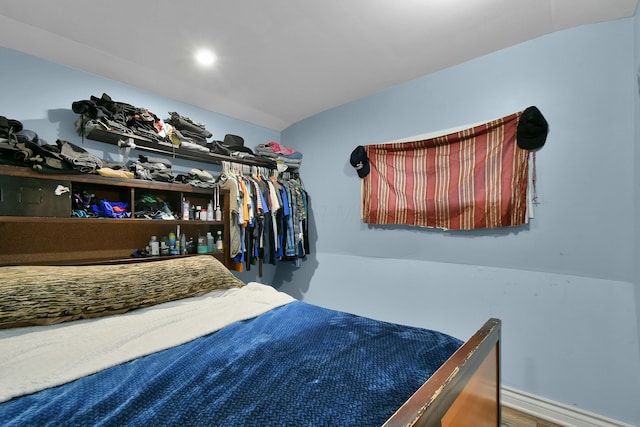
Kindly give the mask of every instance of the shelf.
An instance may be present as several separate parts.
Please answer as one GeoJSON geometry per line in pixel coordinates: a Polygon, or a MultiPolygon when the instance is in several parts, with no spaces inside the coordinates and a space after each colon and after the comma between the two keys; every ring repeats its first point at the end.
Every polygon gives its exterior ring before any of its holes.
{"type": "Polygon", "coordinates": [[[133,134],[115,131],[111,131],[95,128],[86,135],[87,138],[96,141],[112,144],[118,146],[120,141],[133,140],[137,149],[165,155],[172,157],[212,164],[220,164],[225,161],[253,166],[266,167],[272,169],[276,169],[276,163],[268,159],[249,159],[213,153],[208,153],[176,147],[169,143],[160,141],[156,141],[133,134]]]}
{"type": "Polygon", "coordinates": [[[155,219],[133,218],[117,218],[95,217],[91,218],[69,217],[55,217],[11,216],[0,216],[0,223],[52,223],[50,224],[60,223],[64,224],[69,223],[95,222],[108,223],[116,223],[121,224],[124,222],[141,225],[148,224],[160,225],[159,224],[167,225],[204,226],[223,226],[226,224],[222,221],[183,220],[167,220],[155,219]]]}
{"type": "MultiPolygon", "coordinates": [[[[54,260],[54,261],[35,259],[13,263],[11,261],[3,263],[4,266],[11,265],[31,265],[35,266],[40,265],[77,266],[90,265],[104,265],[146,262],[164,260],[205,255],[209,255],[214,257],[223,263],[224,263],[224,253],[218,252],[213,253],[199,254],[191,254],[167,256],[128,257],[124,258],[113,257],[108,259],[103,258],[83,258],[68,260],[54,260]]],[[[1,254],[0,259],[2,259],[1,254]]]]}
{"type": "Polygon", "coordinates": [[[33,178],[63,181],[71,181],[75,183],[92,184],[109,186],[114,187],[123,187],[153,190],[192,193],[210,195],[213,188],[208,188],[192,186],[188,184],[145,180],[133,178],[129,179],[112,177],[107,177],[96,174],[53,174],[41,173],[27,167],[22,166],[0,165],[0,175],[6,175],[33,178]]]}
{"type": "Polygon", "coordinates": [[[0,165],[0,177],[4,178],[0,187],[0,207],[3,208],[0,222],[3,244],[0,248],[0,265],[88,264],[129,260],[158,259],[159,257],[138,258],[131,255],[146,247],[151,236],[167,236],[178,229],[190,239],[209,232],[222,232],[225,252],[211,254],[230,268],[233,264],[229,256],[228,190],[221,190],[220,197],[223,220],[202,220],[127,218],[89,218],[71,217],[72,201],[69,193],[53,197],[53,189],[60,185],[69,186],[70,192],[86,190],[96,194],[97,198],[111,200],[126,200],[129,206],[134,206],[138,195],[147,193],[163,197],[175,207],[180,205],[180,200],[185,197],[193,202],[205,202],[211,199],[213,189],[193,186],[186,184],[106,177],[93,174],[44,174],[23,166],[0,165]]]}

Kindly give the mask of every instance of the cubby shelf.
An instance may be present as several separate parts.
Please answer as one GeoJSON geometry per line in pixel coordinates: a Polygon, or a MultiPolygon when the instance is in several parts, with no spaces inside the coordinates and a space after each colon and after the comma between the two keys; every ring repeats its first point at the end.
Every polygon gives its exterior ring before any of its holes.
{"type": "Polygon", "coordinates": [[[222,221],[130,218],[86,218],[72,217],[72,200],[70,194],[87,190],[95,194],[97,198],[119,196],[129,203],[132,215],[137,196],[145,193],[165,198],[174,207],[180,207],[183,198],[205,206],[212,198],[213,190],[186,184],[106,177],[90,174],[41,174],[27,167],[0,165],[0,235],[3,243],[0,247],[0,265],[29,264],[72,264],[129,259],[135,251],[145,248],[151,236],[161,237],[176,231],[178,226],[187,237],[196,239],[198,234],[222,232],[224,252],[213,254],[229,267],[232,263],[229,258],[228,191],[220,190],[222,221]],[[59,185],[69,188],[66,193],[54,199],[51,189],[59,185]],[[51,201],[55,200],[56,210],[48,209],[51,201]]]}

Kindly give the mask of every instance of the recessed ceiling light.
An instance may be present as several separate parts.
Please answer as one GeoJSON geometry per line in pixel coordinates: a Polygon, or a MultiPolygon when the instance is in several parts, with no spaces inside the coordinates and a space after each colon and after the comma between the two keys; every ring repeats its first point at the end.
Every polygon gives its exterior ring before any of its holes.
{"type": "Polygon", "coordinates": [[[200,65],[205,66],[211,66],[216,60],[217,59],[215,54],[210,50],[206,49],[201,49],[196,52],[195,56],[196,60],[200,65]]]}

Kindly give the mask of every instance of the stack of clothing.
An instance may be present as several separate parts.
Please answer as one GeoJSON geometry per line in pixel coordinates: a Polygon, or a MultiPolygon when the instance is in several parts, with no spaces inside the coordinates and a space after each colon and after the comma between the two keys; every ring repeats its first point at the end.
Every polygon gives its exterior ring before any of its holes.
{"type": "Polygon", "coordinates": [[[173,214],[171,207],[167,201],[156,195],[146,194],[143,195],[135,201],[134,210],[134,214],[136,218],[172,220],[177,219],[177,216],[173,214]]]}
{"type": "Polygon", "coordinates": [[[204,124],[195,121],[176,112],[169,112],[169,118],[162,120],[152,112],[145,108],[137,107],[127,103],[114,101],[108,94],[104,93],[101,97],[90,96],[90,99],[76,101],[72,103],[72,110],[81,116],[75,123],[78,133],[82,135],[88,136],[96,129],[107,131],[113,131],[145,138],[152,141],[171,143],[178,147],[195,151],[209,152],[211,142],[206,140],[212,137],[212,133],[206,129],[204,124]]]}
{"type": "Polygon", "coordinates": [[[87,100],[80,100],[72,103],[72,109],[76,114],[81,114],[81,118],[75,123],[79,134],[89,135],[94,128],[128,133],[156,141],[167,140],[163,121],[147,109],[136,107],[127,103],[117,102],[105,93],[100,98],[92,96],[87,100]]]}
{"type": "Polygon", "coordinates": [[[169,159],[142,155],[139,155],[139,160],[131,162],[127,165],[130,171],[134,173],[135,178],[147,180],[170,182],[174,181],[174,178],[172,174],[172,164],[169,159]]]}
{"type": "Polygon", "coordinates": [[[16,133],[23,131],[23,124],[17,120],[8,118],[4,116],[0,116],[0,164],[23,165],[23,158],[16,133]]]}
{"type": "Polygon", "coordinates": [[[103,166],[103,161],[83,148],[67,141],[58,139],[55,145],[48,143],[33,131],[23,128],[22,122],[0,116],[0,163],[30,167],[41,172],[66,173],[92,173],[103,166]]]}
{"type": "Polygon", "coordinates": [[[165,119],[165,130],[170,140],[173,144],[183,148],[195,151],[209,152],[207,137],[208,138],[212,137],[212,133],[206,129],[204,124],[195,121],[188,117],[183,116],[175,112],[169,112],[171,118],[165,119]]]}
{"type": "Polygon", "coordinates": [[[193,168],[186,174],[180,174],[175,178],[175,182],[188,184],[192,186],[203,188],[215,188],[217,185],[214,178],[208,171],[201,169],[193,168]]]}
{"type": "Polygon", "coordinates": [[[256,153],[261,156],[274,160],[279,164],[283,164],[288,168],[300,168],[303,156],[303,154],[276,142],[272,141],[267,144],[261,144],[256,147],[256,153]]]}
{"type": "Polygon", "coordinates": [[[102,167],[103,163],[101,159],[78,146],[67,141],[58,139],[56,142],[58,149],[54,151],[59,153],[59,157],[65,161],[75,170],[82,173],[91,173],[102,167]]]}

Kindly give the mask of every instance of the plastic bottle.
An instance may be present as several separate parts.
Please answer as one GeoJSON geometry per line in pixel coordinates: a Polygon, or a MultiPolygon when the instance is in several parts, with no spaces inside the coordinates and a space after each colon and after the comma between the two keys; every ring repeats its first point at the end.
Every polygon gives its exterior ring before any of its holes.
{"type": "Polygon", "coordinates": [[[207,253],[207,243],[205,237],[201,235],[198,235],[197,248],[197,253],[199,254],[203,254],[207,253]]]}
{"type": "Polygon", "coordinates": [[[159,256],[160,254],[160,247],[158,239],[157,241],[157,236],[152,236],[149,244],[150,250],[150,255],[153,256],[159,256]]]}
{"type": "Polygon", "coordinates": [[[182,219],[185,220],[189,220],[190,218],[190,209],[189,202],[185,199],[187,198],[183,198],[182,203],[182,219]]]}
{"type": "Polygon", "coordinates": [[[213,236],[210,231],[208,232],[207,233],[207,252],[209,253],[213,253],[215,249],[214,237],[213,236]]]}
{"type": "Polygon", "coordinates": [[[202,207],[199,205],[197,205],[195,210],[194,219],[199,220],[200,218],[202,207]]]}
{"type": "Polygon", "coordinates": [[[184,233],[182,233],[180,237],[180,254],[183,255],[187,254],[188,252],[186,240],[186,234],[184,233]]]}
{"type": "Polygon", "coordinates": [[[217,186],[215,187],[214,188],[213,195],[215,203],[215,212],[214,217],[216,221],[221,221],[222,217],[220,206],[219,187],[217,186]]]}
{"type": "Polygon", "coordinates": [[[204,207],[203,207],[200,213],[200,220],[205,221],[207,220],[208,212],[208,210],[206,206],[204,207]]]}
{"type": "Polygon", "coordinates": [[[211,221],[214,219],[214,211],[212,202],[209,202],[207,207],[207,211],[206,220],[211,221]]]}
{"type": "Polygon", "coordinates": [[[223,251],[223,247],[222,232],[220,231],[217,232],[218,238],[218,239],[216,242],[216,251],[221,252],[223,251]]]}
{"type": "Polygon", "coordinates": [[[161,239],[160,252],[162,256],[166,256],[170,254],[170,246],[169,239],[167,236],[163,236],[161,239]]]}
{"type": "Polygon", "coordinates": [[[180,225],[177,225],[176,230],[175,236],[176,236],[175,250],[175,254],[178,255],[182,254],[181,253],[181,236],[182,234],[180,229],[180,225]]]}
{"type": "Polygon", "coordinates": [[[169,254],[172,255],[177,255],[178,253],[176,243],[176,237],[175,233],[171,232],[169,234],[169,254]]]}

